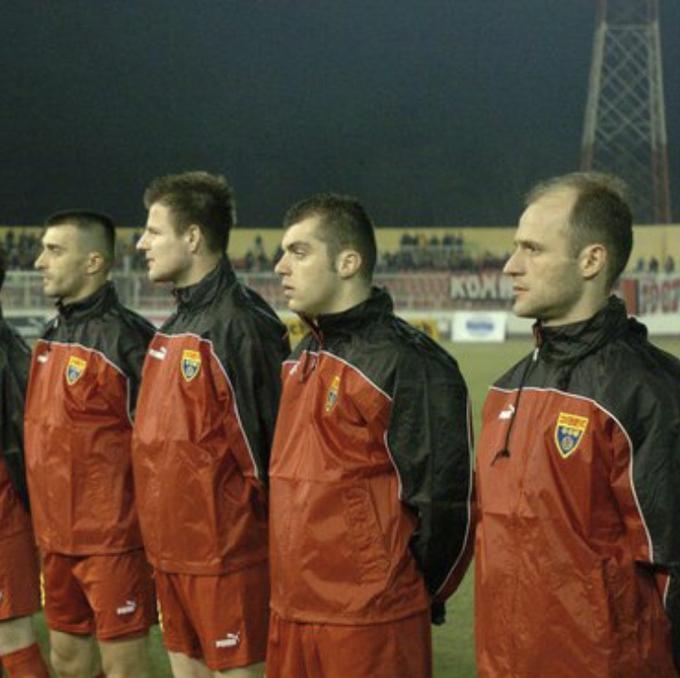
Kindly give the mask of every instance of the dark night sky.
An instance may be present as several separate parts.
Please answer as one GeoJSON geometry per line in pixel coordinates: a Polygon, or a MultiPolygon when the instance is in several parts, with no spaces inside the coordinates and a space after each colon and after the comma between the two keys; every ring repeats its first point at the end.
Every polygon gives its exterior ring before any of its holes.
{"type": "MultiPolygon", "coordinates": [[[[122,224],[135,225],[145,219],[140,197],[147,182],[158,174],[199,168],[224,173],[235,186],[243,226],[278,226],[283,212],[294,201],[320,189],[358,194],[380,225],[514,224],[523,193],[534,180],[577,168],[594,25],[595,0],[78,0],[22,0],[2,3],[0,10],[0,52],[4,103],[0,117],[0,223],[37,223],[53,210],[81,204],[111,212],[122,224]]],[[[661,0],[669,152],[676,222],[680,206],[680,0],[661,0]]]]}

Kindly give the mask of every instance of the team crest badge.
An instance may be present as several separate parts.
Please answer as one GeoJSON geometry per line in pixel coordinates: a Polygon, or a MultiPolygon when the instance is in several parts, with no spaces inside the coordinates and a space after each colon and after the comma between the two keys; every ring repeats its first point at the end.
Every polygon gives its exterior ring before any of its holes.
{"type": "Polygon", "coordinates": [[[562,412],[559,415],[555,429],[555,441],[559,452],[562,458],[567,458],[576,451],[582,440],[588,425],[589,418],[562,412]]]}
{"type": "Polygon", "coordinates": [[[326,413],[330,413],[332,409],[333,409],[337,402],[340,383],[340,376],[335,376],[328,391],[324,408],[326,413]]]}
{"type": "Polygon", "coordinates": [[[66,380],[69,385],[73,385],[80,379],[84,372],[87,365],[86,361],[75,356],[70,356],[66,368],[66,380]]]}
{"type": "Polygon", "coordinates": [[[192,381],[199,373],[201,364],[201,357],[199,351],[188,350],[184,350],[181,359],[181,372],[184,379],[188,382],[192,381]]]}

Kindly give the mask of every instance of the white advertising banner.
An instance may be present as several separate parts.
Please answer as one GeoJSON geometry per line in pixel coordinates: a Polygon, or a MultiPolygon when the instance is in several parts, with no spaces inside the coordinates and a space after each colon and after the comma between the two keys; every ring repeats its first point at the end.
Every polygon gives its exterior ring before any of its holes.
{"type": "Polygon", "coordinates": [[[462,311],[454,313],[452,337],[454,342],[501,342],[505,340],[506,332],[507,313],[503,311],[488,312],[462,311]]]}

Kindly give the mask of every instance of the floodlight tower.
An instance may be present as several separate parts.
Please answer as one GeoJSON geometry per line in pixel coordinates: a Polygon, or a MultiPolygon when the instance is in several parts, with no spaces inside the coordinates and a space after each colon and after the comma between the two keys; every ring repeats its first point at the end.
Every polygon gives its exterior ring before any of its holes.
{"type": "Polygon", "coordinates": [[[627,182],[630,188],[636,223],[668,223],[671,219],[667,145],[658,8],[658,0],[597,0],[597,19],[582,144],[581,167],[585,170],[593,169],[617,174],[627,182]]]}

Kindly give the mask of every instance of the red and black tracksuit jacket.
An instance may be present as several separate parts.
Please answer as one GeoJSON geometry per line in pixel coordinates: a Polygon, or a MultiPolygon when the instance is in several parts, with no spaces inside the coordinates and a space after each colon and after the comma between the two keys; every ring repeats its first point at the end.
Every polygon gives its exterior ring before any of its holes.
{"type": "Polygon", "coordinates": [[[677,653],[680,611],[680,361],[647,342],[645,327],[627,317],[622,301],[612,297],[606,307],[588,321],[556,328],[537,326],[537,349],[494,384],[485,403],[476,463],[478,522],[476,536],[476,636],[479,676],[628,676],[672,676],[671,632],[677,653]]]}
{"type": "Polygon", "coordinates": [[[0,310],[0,539],[31,529],[24,457],[23,430],[24,400],[30,361],[30,350],[21,337],[6,323],[0,310]]]}
{"type": "Polygon", "coordinates": [[[430,339],[393,315],[391,297],[376,289],[367,301],[345,312],[320,317],[283,366],[283,390],[270,467],[270,495],[271,608],[283,619],[332,624],[369,624],[395,620],[426,610],[433,601],[443,601],[453,590],[467,567],[472,533],[468,389],[453,358],[430,339]]]}
{"type": "Polygon", "coordinates": [[[175,290],[178,308],[153,338],[146,357],[134,431],[133,455],[136,489],[144,540],[150,562],[160,571],[210,575],[237,570],[267,561],[267,530],[265,486],[269,455],[280,392],[280,365],[289,352],[286,328],[260,296],[238,283],[226,257],[199,284],[175,290]]]}
{"type": "Polygon", "coordinates": [[[121,305],[112,283],[108,283],[84,300],[66,305],[58,304],[59,313],[49,324],[34,349],[27,396],[25,420],[26,461],[34,527],[38,543],[43,551],[71,555],[111,554],[124,552],[142,547],[134,495],[131,461],[132,419],[146,347],[154,332],[153,326],[140,316],[121,305]]]}

